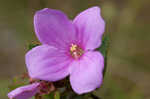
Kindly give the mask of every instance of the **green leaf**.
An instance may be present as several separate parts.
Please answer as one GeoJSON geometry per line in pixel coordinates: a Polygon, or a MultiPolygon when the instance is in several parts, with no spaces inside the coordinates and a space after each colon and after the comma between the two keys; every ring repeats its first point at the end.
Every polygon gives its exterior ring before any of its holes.
{"type": "Polygon", "coordinates": [[[21,86],[27,85],[28,83],[28,79],[26,78],[22,79],[21,77],[17,76],[13,78],[9,86],[8,87],[10,91],[15,89],[21,86]]]}
{"type": "Polygon", "coordinates": [[[28,50],[30,50],[35,47],[41,44],[36,43],[32,43],[28,45],[28,50]]]}
{"type": "Polygon", "coordinates": [[[99,49],[98,47],[98,50],[102,53],[104,57],[107,57],[107,54],[109,46],[109,36],[108,35],[104,35],[102,39],[102,43],[99,49]]]}
{"type": "Polygon", "coordinates": [[[54,99],[60,99],[60,95],[59,91],[56,91],[54,97],[54,99]]]}
{"type": "Polygon", "coordinates": [[[43,98],[44,99],[54,99],[54,92],[49,93],[51,94],[47,94],[42,96],[43,98]]]}
{"type": "Polygon", "coordinates": [[[106,71],[107,65],[107,57],[109,46],[109,37],[106,33],[106,35],[104,35],[102,39],[102,43],[100,47],[101,48],[96,49],[99,50],[101,52],[104,57],[105,62],[104,63],[104,67],[103,76],[104,76],[106,71]]]}

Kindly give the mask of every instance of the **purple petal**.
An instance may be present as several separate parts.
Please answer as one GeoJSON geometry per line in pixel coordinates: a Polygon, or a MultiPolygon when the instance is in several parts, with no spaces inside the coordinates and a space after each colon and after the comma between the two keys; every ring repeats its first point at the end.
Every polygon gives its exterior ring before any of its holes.
{"type": "Polygon", "coordinates": [[[52,47],[48,45],[40,45],[42,46],[38,46],[29,51],[26,55],[26,63],[28,70],[29,74],[31,77],[32,78],[43,80],[52,81],[56,81],[64,78],[69,74],[68,67],[71,61],[69,56],[68,56],[65,54],[67,53],[62,50],[52,47]]]}
{"type": "Polygon", "coordinates": [[[35,95],[39,90],[38,85],[39,87],[39,83],[35,83],[21,87],[18,88],[14,90],[9,93],[8,92],[8,97],[11,99],[28,99],[35,95]]]}
{"type": "Polygon", "coordinates": [[[85,46],[85,50],[89,50],[88,49],[92,50],[99,47],[100,46],[103,33],[104,33],[105,23],[103,19],[100,14],[100,8],[98,7],[93,7],[91,8],[90,8],[82,12],[75,18],[73,22],[76,27],[78,32],[78,36],[80,40],[82,40],[83,45],[85,46]]]}
{"type": "Polygon", "coordinates": [[[45,44],[49,44],[49,45],[61,48],[66,46],[66,44],[70,43],[76,39],[76,36],[74,27],[72,23],[63,12],[56,10],[46,8],[37,12],[36,13],[34,17],[34,25],[36,34],[38,38],[41,42],[41,43],[45,44]]]}
{"type": "Polygon", "coordinates": [[[98,52],[86,52],[82,58],[78,61],[74,61],[72,65],[70,67],[70,79],[71,85],[73,89],[76,93],[81,94],[86,93],[92,91],[97,88],[102,84],[103,76],[104,60],[103,56],[98,52]]]}

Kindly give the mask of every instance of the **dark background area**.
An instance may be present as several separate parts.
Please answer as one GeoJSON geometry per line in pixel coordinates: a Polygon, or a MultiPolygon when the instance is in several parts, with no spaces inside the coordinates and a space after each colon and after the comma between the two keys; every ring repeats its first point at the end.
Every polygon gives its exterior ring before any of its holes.
{"type": "Polygon", "coordinates": [[[106,75],[104,81],[103,86],[95,92],[96,95],[101,96],[102,99],[150,99],[150,57],[150,10],[150,0],[0,0],[0,99],[8,99],[6,95],[7,95],[8,91],[7,87],[10,83],[12,78],[17,75],[19,75],[26,71],[24,59],[25,54],[27,51],[27,45],[33,41],[37,41],[36,37],[34,33],[33,20],[33,16],[36,11],[46,7],[61,10],[67,14],[70,19],[72,19],[80,12],[86,9],[95,5],[101,7],[102,15],[106,22],[106,33],[110,33],[110,46],[108,60],[108,65],[106,75]]]}

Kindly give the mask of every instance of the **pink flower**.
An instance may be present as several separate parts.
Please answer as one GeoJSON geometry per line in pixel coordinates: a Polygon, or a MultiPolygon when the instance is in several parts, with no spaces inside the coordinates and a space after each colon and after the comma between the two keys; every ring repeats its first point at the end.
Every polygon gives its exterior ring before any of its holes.
{"type": "Polygon", "coordinates": [[[29,51],[26,55],[26,63],[30,77],[32,78],[49,81],[57,81],[62,79],[69,75],[70,77],[70,82],[73,89],[76,93],[81,94],[86,93],[92,91],[97,88],[102,84],[103,77],[104,59],[101,53],[97,51],[94,50],[99,47],[100,47],[103,33],[104,33],[105,23],[101,16],[100,15],[100,8],[96,7],[92,7],[80,13],[73,21],[68,19],[66,15],[63,12],[56,10],[46,8],[37,12],[36,13],[34,17],[34,25],[36,34],[42,45],[36,47],[29,51]]]}
{"type": "Polygon", "coordinates": [[[21,87],[18,88],[14,90],[9,93],[8,92],[8,97],[11,99],[28,99],[33,96],[37,93],[39,92],[39,87],[40,83],[35,83],[21,87]]]}
{"type": "Polygon", "coordinates": [[[50,82],[44,81],[37,82],[35,81],[34,83],[27,85],[17,88],[14,90],[8,93],[8,97],[11,99],[27,99],[32,98],[30,97],[37,95],[35,96],[39,95],[39,96],[44,94],[48,94],[55,90],[55,89],[54,85],[50,82]]]}

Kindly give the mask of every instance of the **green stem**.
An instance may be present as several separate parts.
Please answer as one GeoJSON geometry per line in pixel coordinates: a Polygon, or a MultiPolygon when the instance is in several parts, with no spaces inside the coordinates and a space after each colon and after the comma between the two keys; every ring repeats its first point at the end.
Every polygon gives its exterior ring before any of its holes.
{"type": "Polygon", "coordinates": [[[35,99],[42,99],[42,96],[38,94],[36,94],[35,97],[35,99]]]}

